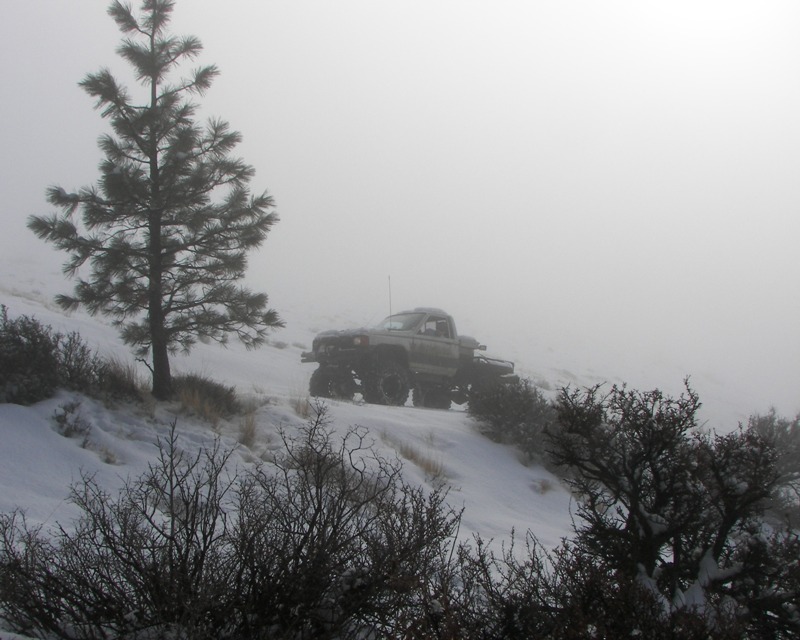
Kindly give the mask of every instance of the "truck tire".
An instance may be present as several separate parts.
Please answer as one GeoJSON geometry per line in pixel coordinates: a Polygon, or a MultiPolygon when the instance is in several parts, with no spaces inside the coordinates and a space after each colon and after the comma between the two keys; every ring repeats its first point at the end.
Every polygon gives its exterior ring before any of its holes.
{"type": "Polygon", "coordinates": [[[352,400],[356,389],[355,383],[349,373],[342,371],[335,367],[321,366],[313,372],[309,384],[309,392],[311,396],[318,397],[348,400],[352,400]]]}
{"type": "Polygon", "coordinates": [[[368,376],[362,382],[364,395],[364,399],[367,403],[401,406],[406,403],[410,391],[409,376],[407,369],[398,363],[394,362],[386,362],[379,365],[376,371],[368,376]]]}

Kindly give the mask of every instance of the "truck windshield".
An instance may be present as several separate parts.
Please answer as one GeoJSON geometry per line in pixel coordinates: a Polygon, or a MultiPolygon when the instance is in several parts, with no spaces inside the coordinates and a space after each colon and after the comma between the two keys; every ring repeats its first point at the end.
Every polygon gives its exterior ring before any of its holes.
{"type": "Polygon", "coordinates": [[[422,313],[407,313],[403,314],[397,314],[388,317],[377,326],[378,329],[400,331],[411,331],[418,325],[424,316],[422,313]]]}

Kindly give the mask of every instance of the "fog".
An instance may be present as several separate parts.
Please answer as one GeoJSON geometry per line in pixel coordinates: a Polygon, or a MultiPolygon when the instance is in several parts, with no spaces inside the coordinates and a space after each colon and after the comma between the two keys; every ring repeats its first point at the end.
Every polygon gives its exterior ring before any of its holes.
{"type": "MultiPolygon", "coordinates": [[[[251,256],[249,280],[292,320],[302,315],[356,324],[380,319],[391,307],[438,306],[452,313],[460,327],[538,376],[561,369],[679,391],[684,376],[691,376],[699,390],[735,389],[745,411],[800,412],[800,38],[800,6],[796,2],[674,1],[669,2],[497,0],[310,1],[178,0],[171,30],[200,37],[206,49],[199,63],[217,63],[222,74],[202,101],[201,116],[220,116],[244,135],[237,153],[257,169],[252,189],[273,194],[281,220],[260,252],[251,256]]],[[[2,252],[57,265],[64,259],[25,228],[27,215],[49,212],[43,193],[53,183],[70,190],[96,182],[100,157],[95,140],[108,127],[76,82],[106,65],[133,87],[127,67],[114,52],[121,36],[106,12],[107,0],[28,0],[6,4],[0,31],[4,77],[0,90],[2,252]]]]}

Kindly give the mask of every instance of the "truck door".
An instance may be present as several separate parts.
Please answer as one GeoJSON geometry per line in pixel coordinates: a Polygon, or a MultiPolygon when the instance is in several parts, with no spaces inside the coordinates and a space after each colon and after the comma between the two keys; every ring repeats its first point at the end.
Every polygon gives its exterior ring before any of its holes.
{"type": "Polygon", "coordinates": [[[452,323],[448,317],[444,316],[429,315],[413,337],[410,362],[410,368],[417,373],[448,377],[454,376],[458,368],[459,362],[459,345],[452,323]]]}

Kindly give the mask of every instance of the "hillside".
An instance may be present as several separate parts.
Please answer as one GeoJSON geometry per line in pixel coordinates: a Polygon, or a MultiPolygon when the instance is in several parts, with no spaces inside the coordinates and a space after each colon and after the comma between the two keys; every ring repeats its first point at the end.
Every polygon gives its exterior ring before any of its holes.
{"type": "MultiPolygon", "coordinates": [[[[50,525],[69,518],[68,487],[82,473],[94,473],[110,488],[120,485],[122,478],[140,475],[155,452],[155,443],[176,417],[181,440],[188,446],[207,446],[218,433],[226,447],[235,447],[243,463],[270,456],[269,451],[279,446],[279,430],[293,431],[306,421],[294,408],[304,402],[313,365],[300,364],[300,354],[319,330],[369,323],[370,318],[314,315],[296,301],[281,311],[287,327],[272,334],[268,347],[248,352],[240,345],[200,345],[189,355],[173,359],[173,373],[197,373],[235,388],[241,397],[256,408],[256,436],[249,448],[238,443],[244,417],[238,417],[215,426],[181,411],[177,405],[105,407],[88,399],[77,399],[66,394],[29,408],[0,404],[0,428],[4,439],[0,451],[1,511],[23,506],[32,520],[50,525]],[[82,449],[80,441],[59,436],[53,429],[53,415],[61,406],[80,400],[80,416],[91,425],[90,445],[82,449]]],[[[326,403],[333,426],[342,432],[354,424],[367,428],[380,454],[403,459],[405,478],[414,484],[450,487],[449,504],[464,509],[461,538],[470,539],[475,532],[502,543],[512,531],[531,531],[548,547],[570,532],[570,497],[554,476],[539,466],[526,466],[513,448],[494,443],[478,433],[476,424],[458,406],[449,411],[355,404],[332,401],[326,403]]],[[[107,321],[78,312],[67,316],[52,303],[55,294],[69,289],[58,269],[57,256],[45,254],[34,260],[3,261],[0,282],[0,302],[8,307],[10,316],[30,315],[62,332],[78,331],[87,343],[102,353],[129,363],[133,359],[107,321]]],[[[685,373],[661,363],[636,363],[631,377],[605,376],[581,367],[579,353],[554,353],[537,346],[481,335],[496,355],[516,359],[518,372],[537,382],[552,396],[561,385],[585,386],[605,382],[627,382],[637,388],[660,388],[678,394],[685,373]]],[[[709,428],[729,430],[766,405],[749,410],[752,397],[710,376],[694,376],[691,381],[704,403],[700,416],[709,428]]]]}
{"type": "MultiPolygon", "coordinates": [[[[48,526],[67,522],[74,514],[66,500],[69,485],[85,473],[93,474],[111,491],[127,477],[138,476],[155,456],[157,438],[164,435],[175,418],[182,447],[208,446],[219,433],[225,447],[236,447],[238,460],[247,465],[280,446],[279,430],[294,431],[306,421],[294,408],[306,398],[307,383],[314,366],[300,364],[300,352],[308,347],[315,332],[343,318],[306,318],[292,311],[283,313],[288,327],[273,335],[268,347],[249,352],[235,343],[224,349],[216,345],[201,345],[188,357],[176,357],[173,368],[176,373],[198,373],[236,388],[239,395],[255,407],[256,436],[249,448],[239,443],[244,418],[240,416],[214,425],[181,411],[177,404],[107,407],[92,400],[65,393],[31,407],[0,405],[0,431],[4,435],[0,455],[0,512],[24,507],[30,520],[48,526]],[[79,414],[91,427],[86,442],[56,434],[52,415],[70,402],[80,402],[79,414]]],[[[464,508],[460,538],[466,540],[478,533],[499,543],[509,538],[511,530],[534,532],[546,546],[554,546],[570,529],[570,497],[552,474],[537,466],[526,466],[513,448],[494,443],[478,433],[475,423],[459,408],[448,411],[357,404],[329,401],[326,406],[333,426],[341,432],[354,425],[366,428],[380,455],[402,459],[404,479],[416,485],[450,486],[449,503],[456,509],[464,508]]],[[[8,264],[0,288],[0,302],[8,307],[10,316],[30,315],[62,332],[78,331],[88,343],[103,353],[131,362],[131,357],[118,340],[114,329],[100,318],[92,318],[80,312],[66,316],[51,303],[54,292],[65,290],[60,274],[33,264],[8,264]]]]}

